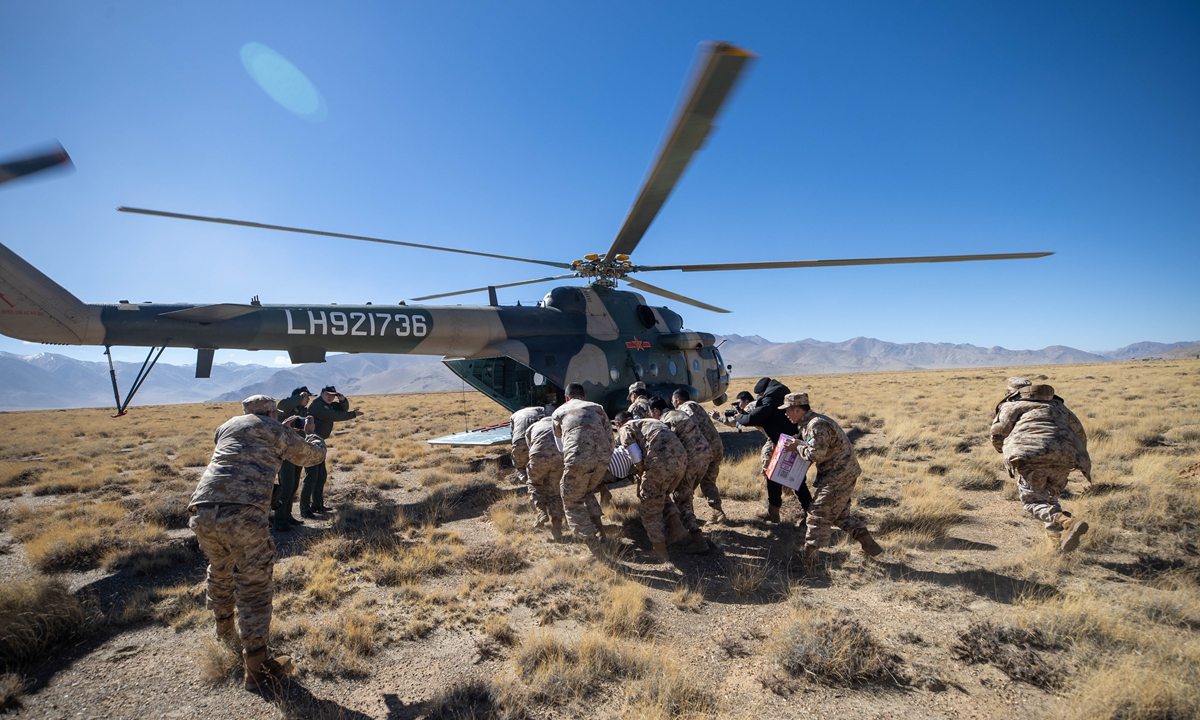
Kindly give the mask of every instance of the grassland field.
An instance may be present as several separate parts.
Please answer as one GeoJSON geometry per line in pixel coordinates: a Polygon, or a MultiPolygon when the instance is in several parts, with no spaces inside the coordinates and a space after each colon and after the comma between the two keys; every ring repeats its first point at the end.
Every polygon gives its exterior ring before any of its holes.
{"type": "MultiPolygon", "coordinates": [[[[1200,718],[1200,360],[1086,365],[803,376],[783,380],[849,431],[863,468],[852,511],[864,518],[886,552],[868,561],[842,533],[813,570],[799,564],[799,504],[785,493],[782,525],[756,520],[766,498],[757,453],[762,435],[723,428],[728,453],[719,480],[730,522],[703,528],[716,549],[703,557],[672,553],[673,564],[653,564],[632,487],[617,488],[604,508],[610,561],[594,562],[581,542],[554,543],[537,529],[523,489],[514,485],[505,449],[428,447],[429,437],[505,421],[508,413],[476,393],[351,397],[365,417],[339,425],[330,441],[329,515],[276,537],[274,648],[295,658],[298,674],[260,695],[241,689],[239,657],[211,638],[212,616],[204,607],[204,561],[187,526],[186,502],[211,453],[213,429],[241,410],[235,403],[137,407],[120,420],[99,409],[0,413],[0,710],[18,718],[114,717],[347,718],[760,718],[765,717],[1200,718]],[[1062,504],[1092,526],[1078,551],[1063,556],[1016,501],[1016,489],[988,438],[989,423],[1009,375],[1053,384],[1087,429],[1095,482],[1073,475],[1062,504]]],[[[754,383],[735,380],[730,395],[754,383]]]]}

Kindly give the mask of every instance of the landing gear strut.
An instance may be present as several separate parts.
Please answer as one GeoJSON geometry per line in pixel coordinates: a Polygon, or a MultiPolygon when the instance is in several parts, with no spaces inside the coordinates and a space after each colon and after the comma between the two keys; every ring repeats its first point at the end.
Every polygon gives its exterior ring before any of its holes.
{"type": "Polygon", "coordinates": [[[105,355],[107,355],[117,412],[112,418],[118,418],[127,414],[127,409],[131,401],[146,379],[165,349],[166,345],[162,347],[151,347],[149,352],[130,389],[124,401],[122,402],[118,387],[116,375],[111,354],[111,346],[105,346],[105,355]]]}

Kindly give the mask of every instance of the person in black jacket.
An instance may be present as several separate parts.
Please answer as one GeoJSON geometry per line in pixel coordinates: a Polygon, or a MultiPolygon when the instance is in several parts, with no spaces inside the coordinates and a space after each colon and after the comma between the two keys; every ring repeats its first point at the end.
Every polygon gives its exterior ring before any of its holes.
{"type": "MultiPolygon", "coordinates": [[[[315,432],[323,439],[328,439],[332,433],[335,422],[352,420],[363,415],[361,410],[350,411],[348,399],[338,392],[334,386],[326,386],[308,408],[308,414],[315,419],[315,432]]],[[[323,492],[328,473],[325,461],[318,465],[306,468],[300,496],[301,518],[312,518],[314,512],[324,512],[333,509],[324,505],[323,492]]]]}
{"type": "MultiPolygon", "coordinates": [[[[271,505],[274,511],[273,526],[276,531],[290,531],[293,525],[302,523],[291,514],[297,493],[302,469],[287,460],[283,460],[279,472],[278,494],[271,505]]],[[[302,419],[308,416],[307,406],[311,399],[311,394],[307,387],[300,387],[293,390],[289,397],[278,401],[277,405],[280,419],[295,416],[302,419]]],[[[300,429],[304,423],[300,420],[300,426],[292,429],[300,429]]]]}
{"type": "MultiPolygon", "coordinates": [[[[725,424],[759,428],[767,437],[761,451],[761,459],[764,476],[780,435],[795,436],[798,432],[798,427],[788,419],[781,407],[784,398],[791,390],[781,383],[765,376],[754,387],[756,398],[753,403],[739,402],[742,412],[731,417],[726,417],[715,410],[711,416],[725,424]]],[[[767,480],[768,507],[766,512],[760,515],[760,519],[777,523],[781,520],[780,511],[784,486],[767,480]]],[[[806,513],[813,497],[806,483],[802,484],[795,493],[806,513]]]]}

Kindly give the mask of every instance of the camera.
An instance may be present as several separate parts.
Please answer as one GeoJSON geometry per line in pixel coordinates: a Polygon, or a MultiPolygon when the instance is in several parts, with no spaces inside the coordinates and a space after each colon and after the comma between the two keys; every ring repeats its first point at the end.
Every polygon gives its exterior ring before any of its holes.
{"type": "Polygon", "coordinates": [[[735,408],[731,409],[726,409],[724,412],[724,416],[728,418],[734,417],[741,413],[741,410],[735,408]]]}

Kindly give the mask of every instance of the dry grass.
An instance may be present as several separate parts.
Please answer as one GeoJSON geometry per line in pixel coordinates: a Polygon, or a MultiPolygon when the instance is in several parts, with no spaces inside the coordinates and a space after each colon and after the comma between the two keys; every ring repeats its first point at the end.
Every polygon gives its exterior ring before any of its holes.
{"type": "MultiPolygon", "coordinates": [[[[864,562],[844,545],[826,554],[827,573],[796,579],[815,606],[789,602],[772,629],[774,658],[798,658],[772,688],[804,688],[808,676],[830,685],[890,682],[901,666],[876,636],[920,644],[929,623],[969,628],[981,598],[992,626],[973,635],[974,653],[1021,676],[1021,648],[1032,648],[1044,662],[1031,676],[1058,678],[1053,694],[1026,685],[1030,712],[1067,717],[1196,717],[1197,711],[1200,547],[1200,364],[1190,362],[817,376],[784,379],[857,438],[864,474],[855,493],[856,509],[889,549],[885,563],[864,562]],[[985,433],[1006,376],[1044,372],[1089,429],[1096,484],[1073,478],[1063,504],[1093,527],[1077,553],[1062,557],[1015,501],[1015,489],[985,433]],[[885,627],[876,626],[870,603],[852,617],[820,603],[843,592],[886,604],[885,627]],[[1028,597],[991,603],[992,586],[1020,580],[1028,597]],[[980,516],[979,507],[1006,507],[1010,517],[980,516]],[[1006,546],[1000,553],[973,547],[966,539],[1006,546]],[[893,622],[913,623],[897,634],[893,622]]],[[[428,705],[430,717],[709,717],[722,713],[694,671],[681,672],[673,658],[693,660],[696,638],[679,631],[713,614],[739,613],[738,603],[773,603],[788,571],[794,528],[738,524],[765,493],[757,452],[723,464],[720,485],[733,510],[719,596],[706,604],[696,576],[662,585],[581,560],[580,545],[545,543],[522,497],[501,498],[489,450],[431,450],[422,440],[463,428],[463,415],[431,416],[422,409],[442,401],[458,409],[459,396],[361,398],[368,415],[334,437],[336,476],[327,501],[339,508],[332,527],[278,565],[274,639],[306,669],[326,678],[368,674],[388,643],[442,637],[441,629],[476,639],[488,679],[454,685],[428,705]],[[465,538],[440,525],[453,519],[465,538]]],[[[57,572],[94,568],[152,575],[200,559],[185,556],[162,533],[184,526],[186,499],[211,451],[211,430],[234,413],[233,404],[140,409],[116,422],[102,412],[0,414],[0,497],[0,525],[38,569],[57,572]]],[[[155,620],[179,630],[209,628],[201,585],[149,586],[118,599],[107,617],[115,625],[155,620]]],[[[630,490],[618,490],[605,510],[608,525],[636,518],[637,501],[630,490]]],[[[200,668],[218,682],[238,676],[240,661],[213,651],[200,668]]],[[[468,407],[472,426],[502,421],[508,413],[483,403],[468,407]]],[[[972,710],[1002,715],[991,694],[970,686],[972,710]]],[[[725,653],[732,658],[762,652],[735,633],[725,653]]],[[[873,707],[874,687],[840,702],[873,707]]],[[[953,661],[942,677],[969,674],[953,661]]]]}
{"type": "Polygon", "coordinates": [[[201,679],[208,684],[213,685],[240,679],[242,675],[242,658],[239,652],[210,635],[202,639],[196,652],[196,662],[200,672],[201,679]]]}
{"type": "Polygon", "coordinates": [[[382,625],[376,613],[370,607],[358,606],[327,615],[318,622],[301,621],[302,634],[300,646],[307,657],[305,668],[323,678],[344,677],[366,677],[370,672],[369,657],[377,647],[382,625]]]}
{"type": "Polygon", "coordinates": [[[757,560],[742,559],[737,561],[729,575],[730,588],[736,596],[744,598],[756,597],[763,590],[769,575],[768,568],[765,561],[757,560]]]}
{"type": "Polygon", "coordinates": [[[609,587],[606,599],[601,605],[602,613],[599,625],[602,632],[615,637],[634,638],[642,638],[648,636],[653,628],[652,603],[645,587],[639,584],[624,582],[609,587]]]}
{"type": "Polygon", "coordinates": [[[703,590],[700,585],[694,585],[686,583],[680,583],[671,594],[671,602],[678,609],[685,612],[698,612],[705,601],[703,590]]]}
{"type": "Polygon", "coordinates": [[[722,462],[717,484],[723,498],[741,501],[760,501],[765,493],[765,480],[762,473],[761,461],[757,453],[752,453],[735,460],[727,459],[722,462]]]}
{"type": "Polygon", "coordinates": [[[5,712],[12,709],[20,708],[22,704],[21,701],[24,695],[24,681],[22,677],[14,673],[4,673],[0,675],[0,712],[5,712]]]}
{"type": "Polygon", "coordinates": [[[793,677],[800,677],[824,684],[848,686],[869,682],[903,682],[897,658],[880,646],[866,627],[853,618],[831,616],[827,613],[807,608],[798,608],[772,639],[774,656],[783,670],[793,677]]]}
{"type": "Polygon", "coordinates": [[[85,634],[89,630],[90,617],[79,601],[62,582],[39,577],[27,580],[7,581],[0,585],[0,670],[14,670],[37,661],[65,641],[85,634]]]}

